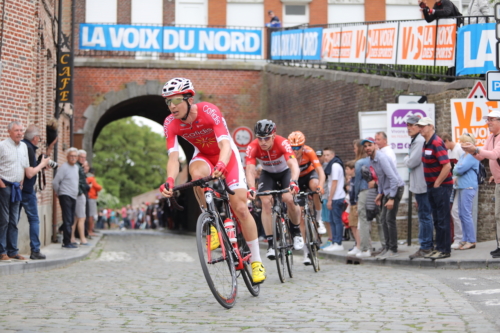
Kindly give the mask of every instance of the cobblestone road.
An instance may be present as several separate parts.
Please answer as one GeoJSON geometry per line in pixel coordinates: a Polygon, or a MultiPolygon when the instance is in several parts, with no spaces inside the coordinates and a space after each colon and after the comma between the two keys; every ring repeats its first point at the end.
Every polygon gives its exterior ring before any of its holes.
{"type": "Polygon", "coordinates": [[[128,233],[123,235],[107,235],[98,245],[90,258],[62,269],[2,277],[2,290],[0,294],[0,332],[183,332],[187,331],[206,332],[319,332],[330,331],[353,332],[415,332],[498,332],[499,328],[493,324],[472,306],[457,292],[427,274],[388,267],[342,265],[323,260],[321,272],[315,274],[310,266],[295,265],[295,277],[284,284],[279,283],[274,262],[267,262],[268,280],[262,285],[260,297],[255,298],[249,294],[241,278],[237,304],[232,310],[225,310],[214,299],[207,286],[198,261],[194,237],[166,234],[146,235],[128,233]]]}

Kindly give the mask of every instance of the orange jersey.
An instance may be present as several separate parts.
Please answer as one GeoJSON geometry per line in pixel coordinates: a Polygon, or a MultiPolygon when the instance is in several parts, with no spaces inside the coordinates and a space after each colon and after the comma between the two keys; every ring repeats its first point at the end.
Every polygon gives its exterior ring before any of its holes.
{"type": "Polygon", "coordinates": [[[314,150],[310,147],[306,145],[304,145],[302,154],[301,158],[297,158],[297,159],[299,163],[300,173],[299,177],[302,177],[306,175],[318,167],[322,167],[322,166],[314,150]]]}

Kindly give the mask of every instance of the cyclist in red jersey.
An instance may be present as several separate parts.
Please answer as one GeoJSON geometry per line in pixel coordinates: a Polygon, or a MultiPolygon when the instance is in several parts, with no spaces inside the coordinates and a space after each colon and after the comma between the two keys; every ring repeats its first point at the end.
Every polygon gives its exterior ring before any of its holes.
{"type": "MultiPolygon", "coordinates": [[[[179,148],[178,137],[182,137],[194,146],[195,151],[189,165],[190,176],[195,180],[211,175],[218,178],[224,176],[229,187],[236,194],[229,196],[231,207],[241,223],[243,234],[250,248],[254,283],[262,283],[266,278],[265,269],[261,262],[256,224],[247,207],[247,185],[245,181],[243,168],[238,150],[231,138],[225,120],[217,107],[213,104],[205,102],[194,104],[195,90],[190,80],[183,78],[174,78],[166,83],[163,88],[162,94],[171,113],[165,120],[164,128],[169,158],[167,165],[167,170],[169,190],[162,187],[160,190],[165,197],[171,197],[173,193],[174,181],[179,172],[179,148]]],[[[200,205],[206,205],[203,189],[196,187],[194,191],[200,205]]],[[[211,246],[218,246],[218,236],[213,238],[217,244],[211,246]]]]}
{"type": "MultiPolygon", "coordinates": [[[[276,182],[281,182],[281,188],[285,188],[290,187],[291,191],[282,195],[283,202],[286,203],[289,215],[292,222],[291,230],[294,241],[294,248],[298,250],[304,248],[304,243],[299,226],[300,222],[300,207],[294,203],[292,194],[299,192],[298,186],[299,166],[294,156],[293,151],[286,138],[276,135],[276,125],[270,120],[265,119],[257,122],[255,129],[255,135],[258,137],[248,145],[246,153],[246,169],[247,181],[250,188],[249,195],[251,199],[255,198],[254,192],[256,191],[255,180],[254,174],[257,160],[262,166],[262,170],[258,186],[258,191],[261,192],[279,189],[276,182]]],[[[275,252],[273,248],[272,223],[272,196],[261,196],[262,208],[262,222],[268,242],[267,258],[271,260],[275,260],[275,252]]]]}
{"type": "MultiPolygon", "coordinates": [[[[291,147],[295,154],[299,165],[300,173],[298,181],[299,189],[302,191],[316,191],[320,195],[314,195],[313,199],[316,212],[316,219],[318,223],[318,233],[323,234],[327,232],[321,217],[321,204],[320,197],[324,192],[323,188],[325,180],[325,174],[322,166],[314,150],[305,144],[306,139],[304,134],[300,131],[296,131],[291,133],[288,137],[291,147]]],[[[307,247],[304,247],[304,259],[303,263],[306,265],[311,265],[311,261],[308,255],[308,251],[307,247]]],[[[301,228],[304,233],[305,231],[305,226],[302,220],[301,228]]]]}

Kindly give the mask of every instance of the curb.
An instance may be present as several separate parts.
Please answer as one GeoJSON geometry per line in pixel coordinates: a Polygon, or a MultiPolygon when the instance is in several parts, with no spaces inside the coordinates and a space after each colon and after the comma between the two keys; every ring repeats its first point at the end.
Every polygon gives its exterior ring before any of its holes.
{"type": "Polygon", "coordinates": [[[34,260],[27,259],[26,261],[20,261],[0,264],[0,276],[37,272],[52,269],[64,267],[76,262],[84,259],[89,256],[103,237],[102,233],[92,238],[92,245],[84,248],[80,247],[78,252],[71,253],[70,251],[76,251],[72,249],[62,249],[61,244],[57,243],[51,244],[43,249],[44,250],[50,248],[51,253],[52,252],[57,249],[70,252],[63,255],[70,254],[64,257],[56,259],[34,260]]]}

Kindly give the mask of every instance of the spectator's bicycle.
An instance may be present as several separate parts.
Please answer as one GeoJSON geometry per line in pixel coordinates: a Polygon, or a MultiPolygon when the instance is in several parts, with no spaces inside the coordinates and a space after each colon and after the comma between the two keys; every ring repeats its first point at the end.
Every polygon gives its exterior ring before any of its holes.
{"type": "MultiPolygon", "coordinates": [[[[225,308],[232,308],[235,304],[237,293],[237,277],[241,275],[248,289],[253,296],[258,296],[260,291],[260,285],[253,282],[251,265],[250,261],[251,253],[242,233],[240,224],[230,206],[228,194],[235,194],[227,186],[225,180],[219,180],[223,186],[224,190],[218,190],[215,185],[210,185],[211,181],[217,179],[210,176],[201,179],[183,184],[174,187],[172,191],[183,190],[199,186],[204,189],[207,207],[201,207],[202,212],[197,221],[196,238],[199,257],[203,272],[209,287],[217,301],[225,308]],[[234,221],[234,229],[230,230],[225,228],[223,224],[229,220],[234,221]],[[230,242],[234,236],[237,241],[230,242]]],[[[174,209],[182,210],[173,197],[169,199],[174,209]]]]}
{"type": "Polygon", "coordinates": [[[286,206],[282,201],[281,196],[283,193],[290,192],[288,188],[281,190],[276,190],[265,192],[260,192],[256,193],[256,196],[266,196],[270,195],[273,197],[272,218],[273,240],[273,248],[275,252],[275,259],[280,280],[283,284],[286,280],[285,273],[285,261],[288,272],[290,278],[293,278],[293,242],[289,226],[291,222],[286,212],[286,206]]]}
{"type": "Polygon", "coordinates": [[[319,233],[317,229],[317,223],[315,215],[312,209],[314,209],[314,205],[312,200],[312,196],[318,194],[317,192],[309,191],[307,192],[301,192],[297,194],[296,198],[296,202],[302,207],[302,215],[304,223],[306,233],[305,238],[305,244],[309,251],[310,260],[314,270],[316,272],[320,271],[320,266],[318,256],[318,252],[320,248],[321,244],[321,238],[319,233]]]}

